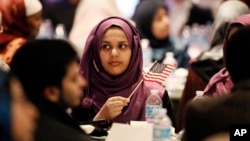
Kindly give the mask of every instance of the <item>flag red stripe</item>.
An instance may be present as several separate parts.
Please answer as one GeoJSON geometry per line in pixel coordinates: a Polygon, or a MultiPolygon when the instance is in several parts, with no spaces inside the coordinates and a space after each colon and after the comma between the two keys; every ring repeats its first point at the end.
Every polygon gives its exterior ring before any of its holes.
{"type": "Polygon", "coordinates": [[[162,77],[154,76],[146,76],[143,78],[147,80],[152,79],[158,79],[162,81],[164,81],[166,77],[162,77]]]}
{"type": "Polygon", "coordinates": [[[166,67],[164,70],[171,71],[175,69],[175,68],[166,67]]]}
{"type": "Polygon", "coordinates": [[[145,78],[144,80],[153,82],[157,82],[161,84],[161,83],[165,81],[158,79],[154,79],[150,78],[152,79],[148,78],[147,79],[145,78]]]}
{"type": "Polygon", "coordinates": [[[162,78],[152,77],[146,77],[143,79],[148,80],[157,80],[164,81],[166,79],[162,78]]]}
{"type": "Polygon", "coordinates": [[[170,74],[170,72],[166,73],[155,73],[149,72],[145,75],[155,76],[159,76],[166,77],[170,74]]]}

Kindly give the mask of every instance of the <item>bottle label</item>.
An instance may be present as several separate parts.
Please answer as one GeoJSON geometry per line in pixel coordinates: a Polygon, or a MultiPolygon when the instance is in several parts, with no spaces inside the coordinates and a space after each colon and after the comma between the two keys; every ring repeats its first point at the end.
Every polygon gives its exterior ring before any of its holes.
{"type": "Polygon", "coordinates": [[[161,105],[146,105],[146,117],[155,117],[158,113],[159,109],[163,108],[162,107],[161,105]]]}
{"type": "Polygon", "coordinates": [[[153,139],[170,139],[170,128],[165,128],[167,127],[163,128],[165,127],[154,127],[153,132],[153,139]]]}

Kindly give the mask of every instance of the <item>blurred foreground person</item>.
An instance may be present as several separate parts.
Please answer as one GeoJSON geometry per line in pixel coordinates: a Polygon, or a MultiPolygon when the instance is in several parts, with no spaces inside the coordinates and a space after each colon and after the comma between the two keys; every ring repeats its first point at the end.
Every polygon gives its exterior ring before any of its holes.
{"type": "Polygon", "coordinates": [[[38,117],[38,111],[33,104],[26,99],[22,86],[18,79],[12,75],[2,71],[0,71],[0,126],[0,140],[3,141],[34,141],[35,130],[36,126],[36,120],[38,117]]]}
{"type": "Polygon", "coordinates": [[[78,72],[78,60],[77,54],[73,48],[68,42],[61,40],[36,40],[28,42],[17,51],[10,66],[12,71],[20,80],[24,88],[27,97],[36,105],[39,110],[41,115],[38,121],[38,125],[36,133],[36,140],[39,141],[93,141],[79,126],[66,112],[66,108],[75,107],[80,105],[83,94],[82,88],[86,86],[86,82],[78,72]]]}
{"type": "MultiPolygon", "coordinates": [[[[204,90],[204,95],[211,96],[221,95],[226,94],[231,91],[232,87],[233,87],[233,83],[226,67],[221,68],[216,74],[213,75],[209,81],[209,82],[204,90]]],[[[223,59],[224,65],[227,61],[225,57],[225,52],[227,49],[229,36],[236,31],[236,30],[246,26],[249,26],[250,24],[250,14],[246,14],[238,17],[232,22],[230,24],[228,28],[227,27],[227,32],[225,37],[223,49],[223,59]]]]}
{"type": "MultiPolygon", "coordinates": [[[[185,107],[188,101],[192,100],[196,95],[196,91],[201,91],[205,88],[209,81],[213,76],[215,74],[219,71],[224,67],[223,57],[224,39],[229,32],[227,30],[229,25],[233,20],[239,16],[250,13],[250,11],[247,5],[241,1],[235,0],[231,0],[222,3],[219,8],[213,26],[213,30],[211,34],[211,42],[210,49],[201,53],[197,58],[191,62],[188,71],[189,71],[186,84],[183,92],[179,106],[178,127],[180,131],[183,127],[183,116],[185,107]]],[[[210,93],[205,91],[205,95],[210,95],[208,96],[217,95],[213,92],[210,93]]],[[[234,24],[241,23],[241,19],[240,21],[234,24]]],[[[214,85],[214,83],[211,84],[214,85]]]]}
{"type": "MultiPolygon", "coordinates": [[[[249,54],[250,50],[249,46],[250,44],[250,28],[248,25],[247,27],[235,28],[233,29],[234,31],[230,33],[226,40],[227,40],[227,48],[224,50],[225,66],[227,70],[231,77],[234,86],[229,94],[215,97],[210,97],[202,99],[198,99],[189,103],[187,106],[185,117],[185,125],[184,127],[185,131],[182,140],[187,141],[199,141],[211,135],[221,133],[229,133],[230,129],[233,125],[249,125],[250,123],[249,112],[250,114],[250,104],[249,106],[250,96],[249,94],[250,90],[250,63],[249,65],[250,58],[249,54]],[[240,67],[242,69],[239,71],[240,67]]],[[[239,140],[243,139],[240,136],[239,140]]]]}

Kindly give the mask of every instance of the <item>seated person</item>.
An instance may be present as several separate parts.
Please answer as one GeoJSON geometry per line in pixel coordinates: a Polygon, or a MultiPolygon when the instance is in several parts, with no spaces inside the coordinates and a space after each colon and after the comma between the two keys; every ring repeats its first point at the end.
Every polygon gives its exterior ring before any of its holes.
{"type": "MultiPolygon", "coordinates": [[[[204,93],[205,96],[211,96],[227,94],[229,92],[230,92],[233,85],[230,75],[225,67],[220,70],[220,71],[213,75],[208,84],[205,88],[204,93]]],[[[238,17],[231,23],[230,24],[227,30],[224,43],[223,51],[224,53],[227,48],[228,43],[228,36],[234,32],[239,28],[250,25],[250,19],[249,21],[250,15],[250,14],[246,14],[238,17]]],[[[224,54],[223,61],[224,61],[224,65],[227,61],[224,54]]]]}
{"type": "Polygon", "coordinates": [[[18,50],[14,56],[10,66],[12,72],[20,81],[28,98],[33,102],[40,112],[40,116],[37,127],[35,139],[39,141],[93,141],[66,112],[67,108],[79,106],[83,95],[82,89],[86,86],[86,82],[78,72],[78,63],[79,59],[76,52],[68,42],[61,40],[35,40],[26,43],[18,50]]]}
{"type": "Polygon", "coordinates": [[[199,141],[212,135],[216,135],[218,133],[229,133],[231,125],[250,124],[250,120],[249,116],[250,110],[250,104],[249,106],[250,96],[249,94],[250,90],[250,63],[249,65],[250,58],[249,54],[250,48],[249,49],[250,41],[250,27],[242,27],[238,29],[227,38],[227,47],[224,51],[225,65],[231,77],[234,86],[230,94],[214,97],[209,97],[205,99],[198,99],[189,103],[188,103],[185,116],[184,133],[182,140],[185,141],[199,141]]]}
{"type": "MultiPolygon", "coordinates": [[[[224,67],[223,58],[223,45],[224,39],[226,35],[226,32],[230,32],[229,30],[227,31],[228,26],[233,20],[239,16],[250,13],[248,6],[244,3],[240,1],[226,1],[221,4],[217,12],[215,21],[213,25],[213,30],[211,34],[211,42],[210,49],[201,53],[190,65],[188,71],[188,75],[187,80],[180,102],[179,107],[178,126],[179,130],[183,128],[183,112],[186,105],[188,101],[192,100],[196,95],[196,91],[202,91],[207,85],[212,76],[218,72],[218,71],[224,67]]],[[[205,91],[205,95],[211,95],[214,93],[206,93],[205,91]]]]}
{"type": "Polygon", "coordinates": [[[119,17],[110,17],[101,21],[90,33],[86,43],[80,65],[80,73],[86,78],[89,85],[85,88],[86,94],[82,103],[82,107],[76,109],[73,115],[76,118],[81,122],[87,122],[92,120],[105,119],[111,122],[129,123],[132,120],[145,121],[145,103],[151,89],[157,89],[161,98],[163,99],[163,107],[167,109],[172,122],[174,122],[174,118],[171,105],[167,91],[159,84],[154,82],[144,81],[140,84],[139,84],[143,79],[143,72],[142,49],[140,43],[140,38],[136,29],[129,21],[119,17]],[[136,87],[137,85],[138,87],[133,96],[129,98],[130,95],[136,87]],[[85,109],[82,112],[81,108],[85,109]],[[87,110],[89,112],[83,112],[87,110]]]}
{"type": "Polygon", "coordinates": [[[151,61],[153,62],[156,60],[160,62],[163,62],[165,55],[166,52],[175,52],[175,48],[173,43],[170,37],[170,24],[168,12],[168,8],[166,6],[162,1],[156,0],[146,0],[148,1],[143,1],[138,4],[137,6],[133,17],[136,24],[136,27],[138,30],[141,38],[144,39],[144,38],[149,40],[149,45],[152,49],[151,61]]]}
{"type": "Polygon", "coordinates": [[[0,11],[2,11],[3,18],[2,21],[3,31],[0,35],[0,59],[7,63],[8,64],[12,61],[12,57],[18,48],[28,40],[34,38],[35,38],[39,31],[41,23],[42,23],[42,6],[39,0],[1,0],[0,3],[0,11]]]}

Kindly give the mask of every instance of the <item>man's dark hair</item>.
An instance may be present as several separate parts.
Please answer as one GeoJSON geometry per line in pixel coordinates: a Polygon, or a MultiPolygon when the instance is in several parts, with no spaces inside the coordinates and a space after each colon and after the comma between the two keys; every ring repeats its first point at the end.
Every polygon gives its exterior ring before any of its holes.
{"type": "Polygon", "coordinates": [[[232,35],[227,44],[227,48],[224,55],[225,55],[225,64],[227,69],[231,76],[232,80],[234,83],[235,84],[239,82],[239,81],[246,80],[250,79],[250,28],[249,26],[247,27],[242,27],[240,28],[232,35]]]}
{"type": "Polygon", "coordinates": [[[35,103],[43,98],[43,92],[45,87],[52,86],[61,87],[62,80],[66,74],[67,69],[68,65],[74,61],[78,61],[79,59],[76,52],[73,48],[71,44],[66,41],[62,40],[50,40],[44,39],[46,40],[36,40],[30,41],[25,44],[18,50],[14,56],[10,65],[11,70],[17,77],[21,82],[24,88],[24,90],[28,98],[35,103]]]}

